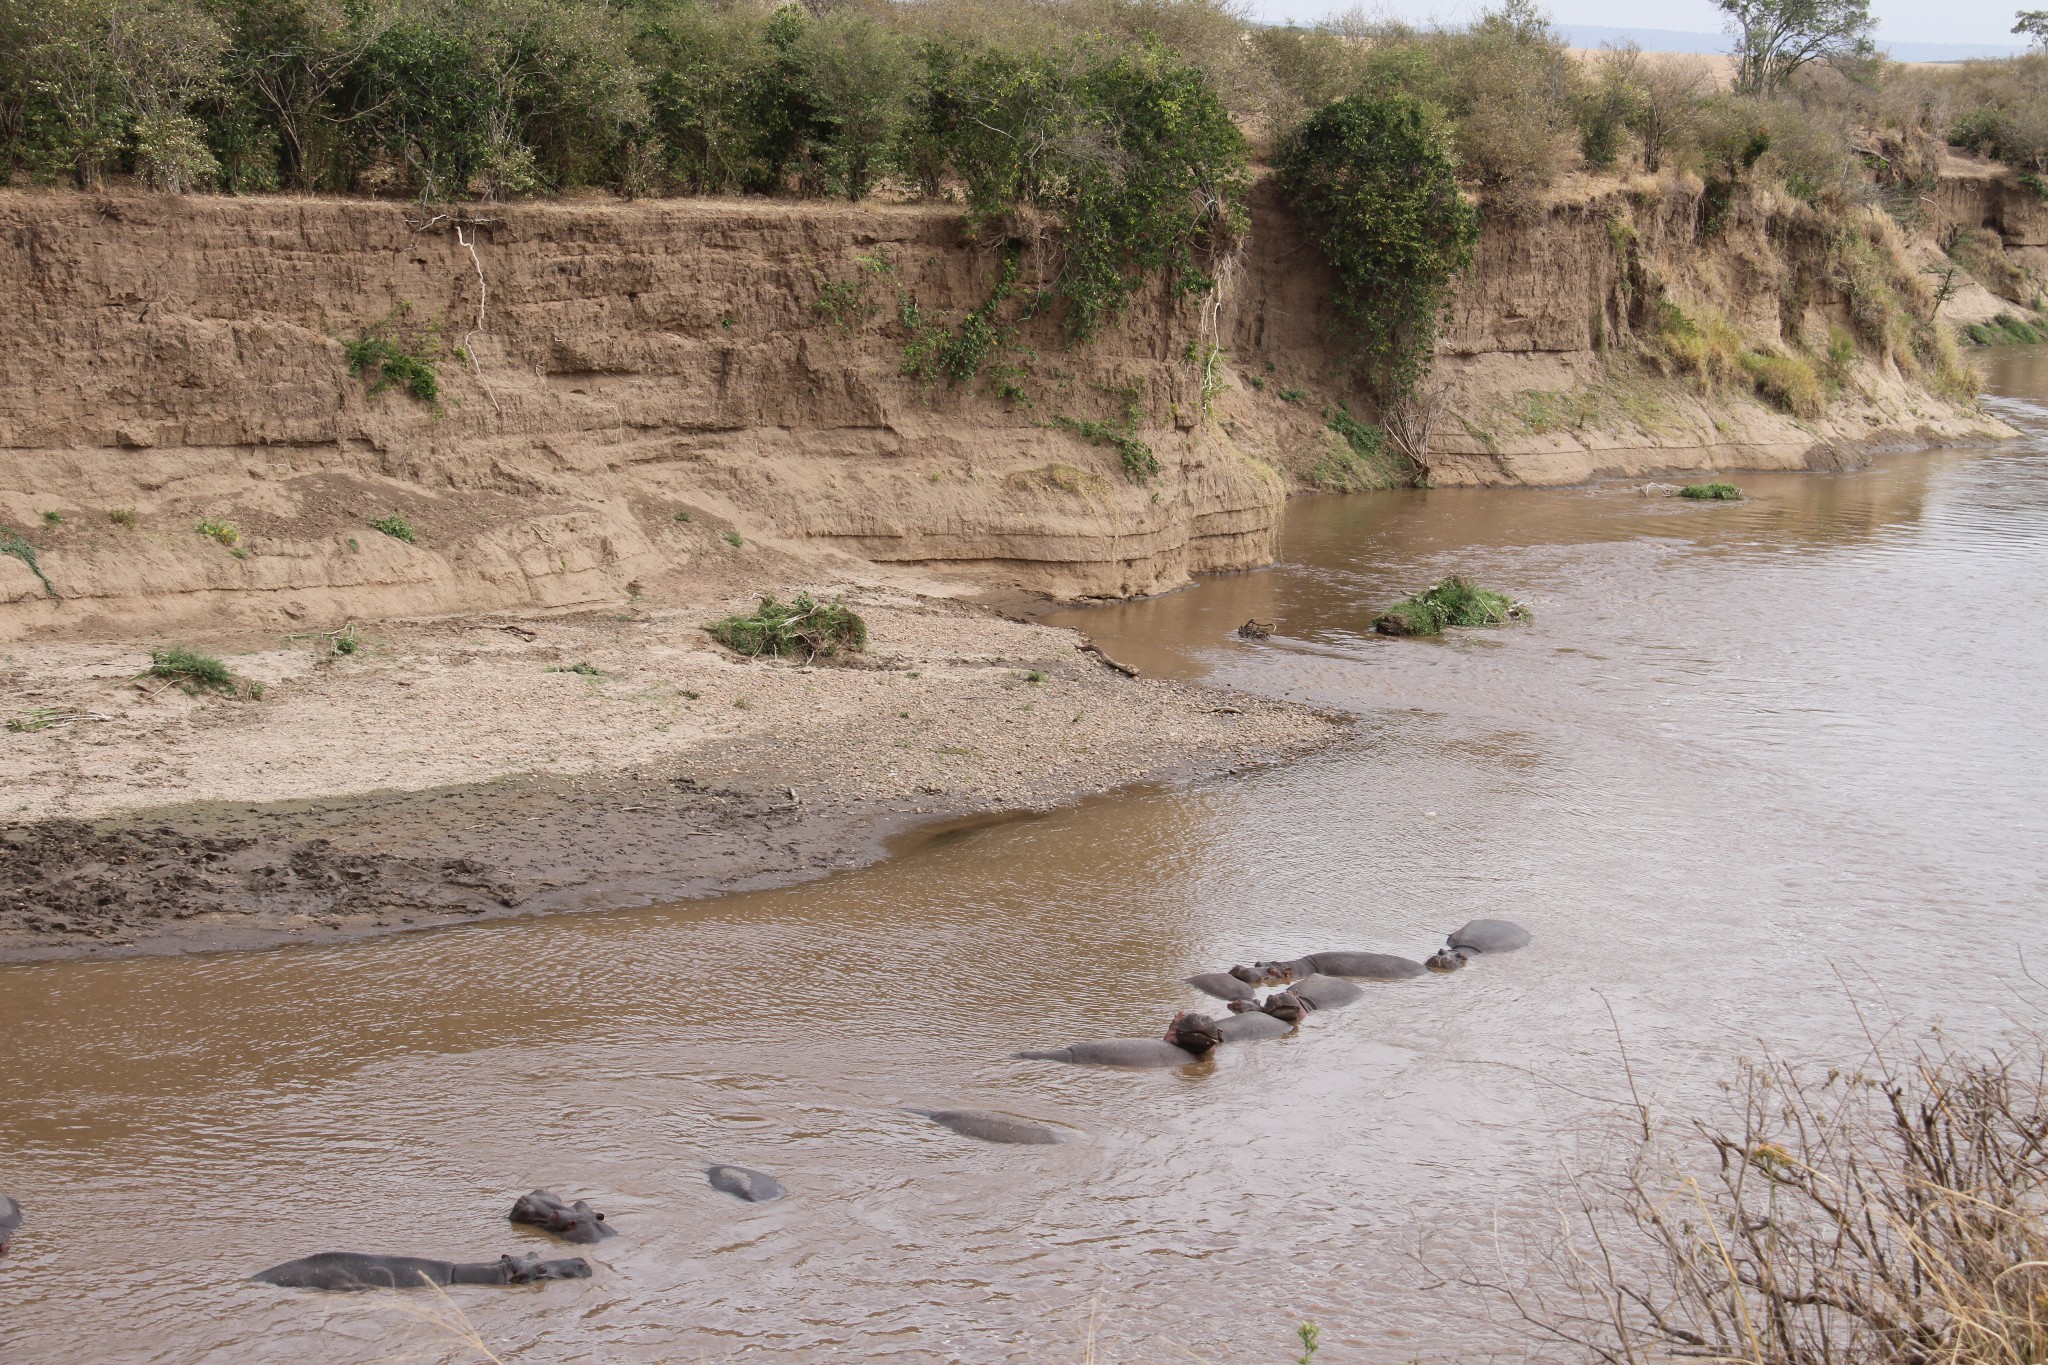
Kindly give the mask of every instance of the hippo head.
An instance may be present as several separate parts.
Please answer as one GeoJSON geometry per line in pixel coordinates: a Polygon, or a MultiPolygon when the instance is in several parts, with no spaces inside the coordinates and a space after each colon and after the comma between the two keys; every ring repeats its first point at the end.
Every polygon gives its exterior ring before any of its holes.
{"type": "Polygon", "coordinates": [[[1289,1024],[1298,1024],[1314,1007],[1311,1003],[1289,990],[1281,990],[1268,997],[1260,1007],[1266,1013],[1289,1024]]]}
{"type": "Polygon", "coordinates": [[[1234,1014],[1257,1012],[1261,1007],[1257,1001],[1252,999],[1237,999],[1226,1002],[1226,1007],[1228,1011],[1234,1014]]]}
{"type": "Polygon", "coordinates": [[[1184,1011],[1174,1016],[1165,1034],[1166,1041],[1198,1057],[1205,1056],[1221,1043],[1222,1035],[1215,1021],[1204,1015],[1184,1011]]]}
{"type": "Polygon", "coordinates": [[[537,1254],[529,1253],[522,1256],[501,1256],[499,1265],[506,1284],[523,1284],[562,1279],[587,1278],[592,1274],[589,1263],[580,1257],[543,1261],[537,1254]]]}
{"type": "Polygon", "coordinates": [[[1472,955],[1468,950],[1456,947],[1446,946],[1427,959],[1423,965],[1434,972],[1452,972],[1462,968],[1472,955]]]}
{"type": "Polygon", "coordinates": [[[605,1221],[605,1215],[594,1210],[584,1201],[566,1203],[548,1189],[536,1189],[518,1199],[509,1217],[511,1221],[538,1226],[572,1243],[593,1243],[615,1234],[605,1221]]]}
{"type": "Polygon", "coordinates": [[[1254,965],[1261,974],[1259,985],[1286,985],[1307,974],[1298,962],[1289,961],[1285,962],[1261,962],[1254,965]]]}
{"type": "Polygon", "coordinates": [[[1256,986],[1264,984],[1263,973],[1259,967],[1242,965],[1236,965],[1229,968],[1228,975],[1246,984],[1256,986]]]}

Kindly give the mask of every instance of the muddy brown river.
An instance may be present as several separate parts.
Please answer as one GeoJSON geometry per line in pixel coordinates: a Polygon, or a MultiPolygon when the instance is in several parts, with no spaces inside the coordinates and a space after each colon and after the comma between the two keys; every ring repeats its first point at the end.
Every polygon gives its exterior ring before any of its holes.
{"type": "Polygon", "coordinates": [[[1644,498],[1622,483],[1555,491],[1455,490],[1300,500],[1290,511],[1281,566],[1151,601],[1069,614],[1120,659],[1358,713],[1356,740],[1302,763],[1189,790],[1120,793],[1062,813],[918,837],[885,863],[796,888],[698,903],[499,923],[305,951],[0,967],[0,1182],[32,1217],[0,1273],[0,1362],[478,1361],[445,1318],[454,1308],[505,1361],[1285,1359],[1298,1320],[1322,1325],[1324,1363],[1528,1357],[1510,1317],[1448,1284],[1546,1219],[1558,1175],[1624,1092],[1609,1002],[1659,1112],[1704,1111],[1735,1060],[1764,1046],[1820,1058],[1855,1048],[1856,1004],[1987,1036],[2035,1005],[2018,955],[2048,963],[2048,357],[1996,356],[1994,405],[2031,435],[1995,450],[1896,453],[1851,473],[1739,476],[1750,500],[1729,506],[1644,498]],[[1506,915],[1535,930],[1535,946],[1452,975],[1381,987],[1284,1041],[1230,1046],[1213,1063],[1169,1073],[1107,1073],[1011,1059],[1016,1048],[1156,1030],[1193,996],[1177,978],[1244,959],[1347,946],[1424,954],[1469,916],[1506,915]],[[623,1235],[589,1250],[596,1278],[529,1289],[457,1289],[448,1308],[416,1296],[320,1296],[247,1281],[268,1264],[331,1247],[479,1259],[555,1245],[503,1220],[515,1195],[537,1184],[593,1199],[623,1235]],[[1371,637],[1375,609],[1451,570],[1511,589],[1537,609],[1534,624],[1429,643],[1371,637]],[[903,1113],[901,1105],[980,1105],[1035,1116],[1074,1130],[1063,1147],[986,1147],[903,1113]],[[701,1170],[715,1160],[773,1171],[792,1197],[755,1208],[710,1190],[701,1170]],[[1278,623],[1263,644],[1230,637],[1251,616],[1278,623]]]}

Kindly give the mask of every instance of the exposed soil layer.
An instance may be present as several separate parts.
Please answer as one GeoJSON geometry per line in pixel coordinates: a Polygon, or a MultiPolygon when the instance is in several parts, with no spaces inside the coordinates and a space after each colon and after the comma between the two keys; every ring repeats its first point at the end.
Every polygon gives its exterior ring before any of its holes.
{"type": "Polygon", "coordinates": [[[300,943],[499,916],[668,900],[796,880],[877,857],[888,835],[944,818],[1047,807],[1118,786],[1226,771],[1307,751],[1342,733],[1343,723],[1294,707],[1125,674],[1073,632],[1008,620],[959,603],[870,591],[853,599],[872,629],[869,649],[849,662],[743,661],[711,643],[698,624],[711,613],[639,605],[606,615],[396,625],[363,634],[354,655],[335,655],[330,636],[247,639],[226,660],[237,675],[264,684],[262,700],[190,693],[142,672],[143,654],[117,645],[50,645],[12,655],[5,678],[17,703],[0,764],[14,822],[0,839],[0,961],[300,943]]]}

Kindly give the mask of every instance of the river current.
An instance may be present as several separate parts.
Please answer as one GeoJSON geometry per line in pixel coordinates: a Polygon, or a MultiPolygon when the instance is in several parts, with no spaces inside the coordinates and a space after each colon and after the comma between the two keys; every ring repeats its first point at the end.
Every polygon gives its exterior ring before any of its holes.
{"type": "Polygon", "coordinates": [[[2048,958],[2048,355],[1994,356],[1992,407],[2028,434],[1996,448],[1892,454],[1852,473],[1736,475],[1749,499],[1724,505],[1644,497],[1624,482],[1553,491],[1445,490],[1302,499],[1289,509],[1280,565],[1153,600],[1062,614],[1147,673],[1200,677],[1358,714],[1356,738],[1309,760],[1188,790],[1119,793],[1059,813],[916,837],[881,864],[795,888],[690,904],[514,921],[308,950],[0,968],[0,1183],[32,1217],[0,1273],[0,1362],[480,1361],[461,1324],[504,1361],[1288,1359],[1296,1322],[1321,1325],[1324,1363],[1528,1358],[1512,1315],[1455,1287],[1468,1266],[1523,1257],[1580,1145],[1622,1114],[1618,1029],[1644,1095],[1660,1113],[1711,1112],[1716,1082],[1763,1048],[1818,1059],[1853,1054],[1871,1013],[1989,1038],[2041,1003],[2018,963],[2048,958]],[[1382,987],[1281,1042],[1235,1045],[1185,1071],[1123,1074],[1011,1059],[1013,1050],[1097,1036],[1155,1035],[1174,1009],[1201,1003],[1178,978],[1244,960],[1353,946],[1422,955],[1477,915],[1522,921],[1536,943],[1453,975],[1382,987]],[[480,1259],[558,1245],[503,1220],[514,1196],[536,1184],[593,1200],[623,1235],[592,1248],[593,1280],[432,1298],[295,1294],[246,1280],[264,1265],[330,1247],[480,1259]],[[1508,589],[1536,609],[1533,624],[1421,642],[1373,637],[1377,608],[1451,571],[1508,589]],[[1060,1147],[986,1147],[902,1112],[905,1105],[998,1107],[1072,1128],[1060,1147]],[[773,1171],[792,1197],[749,1207],[704,1184],[713,1160],[773,1171]],[[1230,634],[1250,617],[1276,623],[1264,643],[1230,634]]]}

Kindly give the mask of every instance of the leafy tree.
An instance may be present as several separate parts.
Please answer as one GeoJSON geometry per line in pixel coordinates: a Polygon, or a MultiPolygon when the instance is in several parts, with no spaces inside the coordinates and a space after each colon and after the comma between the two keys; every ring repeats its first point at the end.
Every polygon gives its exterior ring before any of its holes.
{"type": "Polygon", "coordinates": [[[2048,49],[2048,10],[2018,11],[2012,33],[2026,36],[2031,47],[2048,49]]]}
{"type": "Polygon", "coordinates": [[[1431,366],[1438,326],[1452,280],[1468,266],[1478,234],[1476,211],[1459,191],[1447,127],[1437,110],[1403,93],[1347,97],[1314,114],[1284,147],[1280,168],[1283,187],[1339,281],[1333,300],[1344,336],[1383,406],[1412,395],[1431,366]]]}
{"type": "Polygon", "coordinates": [[[1814,61],[1868,56],[1874,50],[1870,37],[1875,25],[1866,0],[1716,0],[1736,40],[1737,67],[1735,85],[1737,92],[1767,97],[1776,94],[1796,71],[1814,61]]]}
{"type": "Polygon", "coordinates": [[[877,175],[891,168],[892,157],[909,115],[909,96],[916,69],[914,53],[905,39],[858,11],[836,11],[804,27],[796,43],[797,60],[806,77],[806,89],[820,129],[821,154],[833,186],[851,200],[866,196],[877,175]]]}

